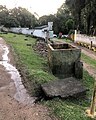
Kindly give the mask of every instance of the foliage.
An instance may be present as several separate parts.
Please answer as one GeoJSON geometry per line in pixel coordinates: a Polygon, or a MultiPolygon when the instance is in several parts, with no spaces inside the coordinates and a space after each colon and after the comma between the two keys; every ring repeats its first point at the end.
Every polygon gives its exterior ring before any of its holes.
{"type": "Polygon", "coordinates": [[[20,25],[18,21],[16,21],[18,20],[13,17],[14,16],[8,15],[6,22],[4,24],[5,27],[16,27],[20,25]]]}
{"type": "Polygon", "coordinates": [[[71,29],[74,29],[74,23],[73,19],[68,19],[65,24],[66,27],[69,32],[71,29]]]}
{"type": "Polygon", "coordinates": [[[46,24],[51,21],[54,23],[53,26],[54,33],[59,34],[59,32],[62,32],[64,34],[68,34],[69,30],[69,29],[73,29],[73,27],[72,25],[71,27],[72,23],[69,28],[69,25],[65,25],[66,23],[69,19],[73,21],[74,21],[72,16],[71,16],[70,12],[68,8],[64,3],[58,10],[56,14],[52,15],[51,14],[47,16],[46,15],[39,18],[39,22],[41,26],[42,25],[46,24]]]}
{"type": "Polygon", "coordinates": [[[0,5],[0,25],[5,25],[9,14],[8,9],[7,10],[6,6],[4,6],[0,5]]]}
{"type": "Polygon", "coordinates": [[[96,18],[95,20],[96,16],[96,0],[66,0],[66,3],[72,14],[75,20],[75,24],[77,29],[81,30],[82,32],[87,34],[96,35],[96,18]]]}
{"type": "Polygon", "coordinates": [[[39,19],[41,24],[47,24],[48,20],[51,21],[55,22],[54,23],[53,29],[56,34],[58,34],[60,32],[64,33],[62,34],[67,34],[70,30],[71,29],[75,29],[79,30],[83,33],[87,34],[96,35],[96,18],[95,20],[96,16],[96,0],[66,0],[66,2],[62,4],[62,6],[60,7],[55,15],[43,16],[39,19]],[[73,20],[71,21],[70,23],[70,20],[73,20]],[[72,23],[71,23],[72,21],[74,22],[72,23]]]}
{"type": "Polygon", "coordinates": [[[37,18],[27,10],[26,9],[21,7],[10,9],[10,10],[5,7],[7,6],[1,6],[0,9],[1,9],[0,12],[0,24],[5,26],[6,27],[25,27],[34,28],[35,26],[39,26],[43,25],[48,24],[48,22],[52,21],[54,23],[53,25],[53,29],[54,33],[59,34],[59,32],[62,32],[64,34],[68,34],[69,30],[74,28],[74,20],[71,14],[70,15],[70,11],[69,8],[65,5],[67,4],[62,4],[62,5],[58,10],[56,14],[52,15],[53,14],[47,15],[45,15],[39,18],[39,20],[35,19],[37,18]]]}
{"type": "Polygon", "coordinates": [[[4,25],[6,27],[20,27],[18,26],[25,27],[34,28],[37,23],[37,21],[36,17],[27,10],[26,9],[21,7],[10,9],[10,10],[5,7],[7,6],[4,6],[0,5],[0,25],[4,25]]]}
{"type": "Polygon", "coordinates": [[[57,13],[53,15],[52,14],[48,15],[45,15],[39,18],[39,20],[35,19],[37,18],[27,10],[24,8],[20,7],[11,9],[12,10],[7,9],[6,6],[4,6],[0,5],[0,25],[3,25],[7,27],[20,27],[18,26],[25,27],[34,28],[35,26],[39,26],[43,25],[48,24],[48,22],[52,21],[54,23],[53,26],[53,30],[55,34],[59,34],[59,32],[62,32],[64,34],[69,34],[67,33],[71,30],[69,29],[75,29],[79,30],[83,33],[92,35],[96,35],[96,0],[66,0],[57,11],[57,13]]]}

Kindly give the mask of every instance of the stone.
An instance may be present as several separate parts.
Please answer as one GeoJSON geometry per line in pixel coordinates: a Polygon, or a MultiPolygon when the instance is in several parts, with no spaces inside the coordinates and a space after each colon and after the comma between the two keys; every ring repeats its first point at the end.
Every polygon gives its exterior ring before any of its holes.
{"type": "Polygon", "coordinates": [[[75,61],[75,77],[78,79],[82,79],[83,77],[83,63],[81,61],[77,61],[76,63],[75,61]]]}
{"type": "Polygon", "coordinates": [[[86,95],[85,94],[87,90],[82,84],[82,83],[75,78],[71,77],[69,78],[68,78],[57,80],[51,81],[42,85],[41,86],[43,91],[47,97],[52,97],[50,98],[57,97],[65,98],[70,97],[74,97],[82,95],[86,95]]]}
{"type": "Polygon", "coordinates": [[[26,41],[29,39],[25,38],[23,39],[26,41]]]}
{"type": "Polygon", "coordinates": [[[32,46],[33,45],[29,43],[25,44],[28,46],[32,46]]]}

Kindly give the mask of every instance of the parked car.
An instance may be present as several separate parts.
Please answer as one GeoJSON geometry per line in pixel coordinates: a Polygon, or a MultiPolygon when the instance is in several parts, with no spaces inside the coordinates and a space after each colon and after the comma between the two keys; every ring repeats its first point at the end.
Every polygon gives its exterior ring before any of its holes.
{"type": "Polygon", "coordinates": [[[67,35],[62,35],[62,38],[67,38],[69,36],[67,35]]]}
{"type": "Polygon", "coordinates": [[[57,35],[55,34],[53,34],[53,37],[57,37],[57,35]]]}

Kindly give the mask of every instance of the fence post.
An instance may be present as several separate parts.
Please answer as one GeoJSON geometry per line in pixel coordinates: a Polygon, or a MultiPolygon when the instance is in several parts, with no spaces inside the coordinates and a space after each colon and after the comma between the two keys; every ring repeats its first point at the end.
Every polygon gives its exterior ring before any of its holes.
{"type": "Polygon", "coordinates": [[[94,88],[92,98],[90,109],[86,110],[87,115],[92,118],[95,118],[96,116],[95,108],[96,102],[96,80],[95,78],[94,84],[94,88]]]}
{"type": "Polygon", "coordinates": [[[77,30],[75,30],[74,38],[74,42],[76,42],[76,38],[77,30]]]}
{"type": "Polygon", "coordinates": [[[91,42],[90,48],[92,51],[92,39],[91,42]]]}

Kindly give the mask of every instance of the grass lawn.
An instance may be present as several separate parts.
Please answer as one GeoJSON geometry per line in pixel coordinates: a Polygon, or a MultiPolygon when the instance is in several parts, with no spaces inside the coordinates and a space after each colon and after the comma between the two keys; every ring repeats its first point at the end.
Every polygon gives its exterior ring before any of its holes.
{"type": "MultiPolygon", "coordinates": [[[[29,43],[33,45],[35,44],[36,39],[29,37],[27,37],[23,35],[17,35],[10,33],[7,34],[2,34],[1,36],[5,39],[7,43],[11,45],[14,50],[16,54],[16,57],[18,57],[17,64],[20,68],[21,70],[26,69],[27,73],[28,80],[33,82],[34,83],[32,87],[35,89],[36,86],[34,85],[38,85],[37,86],[50,80],[52,80],[56,79],[48,70],[47,58],[42,57],[35,52],[34,51],[32,47],[33,46],[28,46],[25,44],[29,44],[29,43]],[[27,39],[27,41],[25,40],[23,39],[27,39]]],[[[49,101],[44,100],[41,102],[40,103],[48,106],[53,112],[60,120],[92,120],[86,116],[85,111],[89,106],[90,108],[90,102],[92,94],[92,89],[94,80],[85,70],[84,72],[84,76],[83,81],[84,85],[90,90],[87,93],[86,97],[81,99],[68,99],[64,100],[59,98],[51,99],[53,100],[47,100],[49,101]]]]}
{"type": "Polygon", "coordinates": [[[81,59],[86,63],[91,65],[92,66],[96,68],[96,60],[93,59],[83,53],[81,55],[81,59]]]}
{"type": "Polygon", "coordinates": [[[1,35],[6,41],[9,45],[11,45],[14,50],[14,51],[16,54],[16,56],[14,57],[18,58],[16,62],[17,62],[17,68],[20,69],[21,73],[23,71],[29,80],[30,84],[32,84],[33,88],[32,86],[32,92],[30,93],[37,95],[37,97],[39,93],[38,88],[40,85],[41,84],[46,82],[50,80],[56,79],[53,75],[48,72],[48,67],[46,58],[43,58],[35,52],[34,51],[32,48],[33,45],[35,44],[36,40],[36,39],[29,37],[24,36],[26,35],[18,35],[10,33],[9,34],[5,34],[1,35]],[[31,44],[32,46],[27,46],[27,44],[31,44]],[[28,40],[23,40],[26,39],[28,40]]]}

